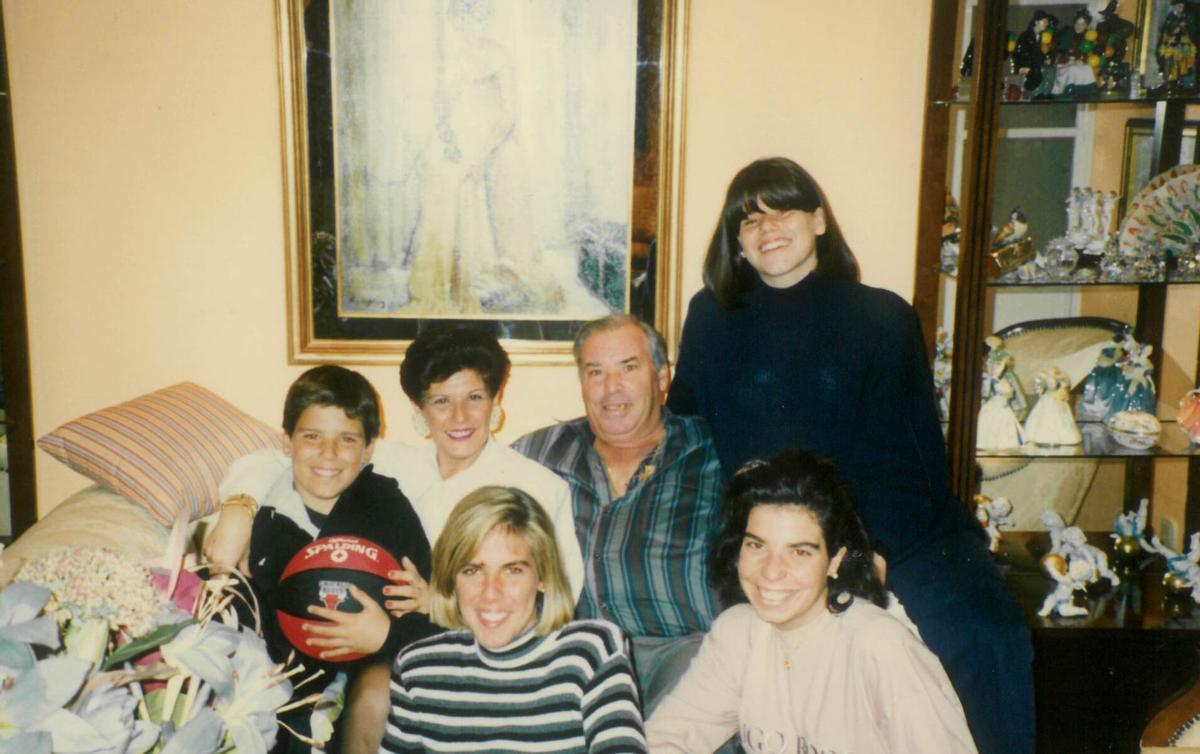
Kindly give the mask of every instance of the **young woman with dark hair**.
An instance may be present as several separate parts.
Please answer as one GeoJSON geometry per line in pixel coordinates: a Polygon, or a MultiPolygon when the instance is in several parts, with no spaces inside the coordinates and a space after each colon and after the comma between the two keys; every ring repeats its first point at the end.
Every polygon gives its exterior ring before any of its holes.
{"type": "Polygon", "coordinates": [[[725,475],[746,463],[796,446],[835,462],[881,555],[887,559],[889,583],[930,648],[938,655],[955,685],[980,750],[989,754],[1020,754],[1034,750],[1032,654],[1027,626],[992,562],[980,527],[951,493],[943,438],[937,419],[932,379],[914,309],[897,294],[857,283],[855,261],[822,191],[806,171],[783,157],[752,162],[733,178],[705,262],[705,288],[691,300],[667,405],[675,414],[700,416],[708,420],[725,475]]]}
{"type": "Polygon", "coordinates": [[[726,522],[710,563],[711,579],[734,601],[749,601],[726,610],[716,621],[684,678],[646,723],[651,752],[710,752],[736,732],[745,751],[937,752],[944,754],[976,752],[963,713],[942,666],[909,627],[882,609],[886,593],[874,567],[866,533],[832,466],[796,449],[763,461],[751,461],[736,473],[725,492],[726,522]]]}

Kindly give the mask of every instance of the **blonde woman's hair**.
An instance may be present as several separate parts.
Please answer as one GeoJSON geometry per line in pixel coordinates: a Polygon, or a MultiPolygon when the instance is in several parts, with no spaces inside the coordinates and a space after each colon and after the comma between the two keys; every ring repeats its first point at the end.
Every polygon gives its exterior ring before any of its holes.
{"type": "Polygon", "coordinates": [[[543,588],[542,607],[533,631],[540,636],[567,625],[572,618],[574,603],[563,568],[552,521],[540,504],[521,489],[497,486],[484,486],[467,495],[453,509],[433,549],[432,562],[430,617],[434,623],[449,629],[466,628],[456,594],[456,578],[459,572],[470,563],[486,536],[498,527],[520,537],[530,550],[534,568],[543,588]]]}

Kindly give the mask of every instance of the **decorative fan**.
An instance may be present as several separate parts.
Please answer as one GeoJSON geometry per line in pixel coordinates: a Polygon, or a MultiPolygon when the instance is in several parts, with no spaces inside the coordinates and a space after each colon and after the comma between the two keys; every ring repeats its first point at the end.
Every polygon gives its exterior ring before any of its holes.
{"type": "Polygon", "coordinates": [[[1175,256],[1190,252],[1194,244],[1200,244],[1200,165],[1184,165],[1175,167],[1153,178],[1138,194],[1130,205],[1119,231],[1119,247],[1122,254],[1131,255],[1140,243],[1156,243],[1163,252],[1175,256]]]}

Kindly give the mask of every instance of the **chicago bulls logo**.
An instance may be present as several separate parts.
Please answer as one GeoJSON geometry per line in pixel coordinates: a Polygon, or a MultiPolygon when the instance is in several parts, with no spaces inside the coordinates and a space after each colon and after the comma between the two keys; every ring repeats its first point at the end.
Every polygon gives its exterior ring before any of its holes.
{"type": "Polygon", "coordinates": [[[339,606],[348,599],[348,586],[347,582],[341,581],[333,581],[321,580],[319,583],[319,598],[324,606],[328,609],[333,610],[337,610],[339,606]]]}

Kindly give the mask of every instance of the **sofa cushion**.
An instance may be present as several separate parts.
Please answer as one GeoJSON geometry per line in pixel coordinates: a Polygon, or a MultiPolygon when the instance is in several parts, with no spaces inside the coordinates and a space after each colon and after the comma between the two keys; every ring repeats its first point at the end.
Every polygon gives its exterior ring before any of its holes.
{"type": "Polygon", "coordinates": [[[146,509],[156,520],[169,527],[179,517],[192,520],[212,513],[218,507],[218,485],[232,460],[264,447],[281,447],[280,433],[236,408],[204,387],[184,382],[72,420],[39,439],[38,446],[78,472],[146,509]]]}
{"type": "Polygon", "coordinates": [[[99,546],[130,554],[143,560],[161,558],[166,550],[169,530],[157,521],[142,507],[113,492],[98,485],[92,485],[66,499],[35,523],[2,552],[3,569],[0,573],[0,583],[6,583],[16,575],[24,563],[54,550],[64,547],[99,546]]]}

